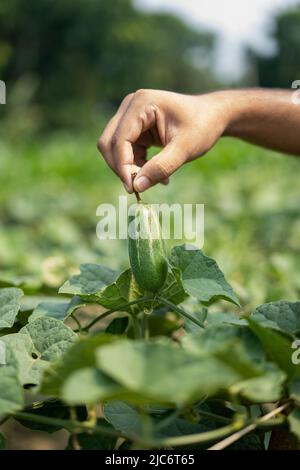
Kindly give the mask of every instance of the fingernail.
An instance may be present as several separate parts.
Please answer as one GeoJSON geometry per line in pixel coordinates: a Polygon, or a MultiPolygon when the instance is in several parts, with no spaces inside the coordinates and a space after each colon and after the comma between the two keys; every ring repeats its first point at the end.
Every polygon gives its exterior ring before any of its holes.
{"type": "Polygon", "coordinates": [[[144,176],[139,176],[141,177],[137,177],[137,178],[134,182],[135,189],[139,192],[142,192],[149,188],[151,185],[151,183],[148,177],[144,176]]]}

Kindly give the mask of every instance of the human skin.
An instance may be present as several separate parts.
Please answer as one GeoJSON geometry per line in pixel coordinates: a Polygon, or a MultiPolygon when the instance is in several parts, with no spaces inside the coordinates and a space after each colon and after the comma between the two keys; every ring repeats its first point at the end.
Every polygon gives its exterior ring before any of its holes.
{"type": "Polygon", "coordinates": [[[136,191],[141,192],[158,183],[167,184],[170,176],[181,166],[207,153],[221,137],[228,136],[238,138],[268,148],[290,154],[300,155],[300,104],[294,104],[292,91],[264,89],[246,89],[244,90],[225,90],[194,96],[158,90],[140,90],[125,97],[118,110],[106,127],[98,142],[98,147],[107,163],[120,178],[128,192],[136,191]],[[152,146],[158,146],[163,149],[147,162],[147,149],[152,146]],[[133,183],[132,173],[137,173],[133,183]]]}

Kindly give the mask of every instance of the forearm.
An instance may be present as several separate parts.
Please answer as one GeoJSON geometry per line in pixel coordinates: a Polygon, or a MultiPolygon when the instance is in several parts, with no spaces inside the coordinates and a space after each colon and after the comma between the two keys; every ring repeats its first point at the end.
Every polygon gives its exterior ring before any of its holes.
{"type": "Polygon", "coordinates": [[[283,90],[247,89],[249,90],[232,90],[221,92],[226,110],[226,114],[227,124],[223,135],[235,137],[275,150],[297,155],[300,155],[300,105],[293,104],[292,97],[292,92],[283,90]]]}

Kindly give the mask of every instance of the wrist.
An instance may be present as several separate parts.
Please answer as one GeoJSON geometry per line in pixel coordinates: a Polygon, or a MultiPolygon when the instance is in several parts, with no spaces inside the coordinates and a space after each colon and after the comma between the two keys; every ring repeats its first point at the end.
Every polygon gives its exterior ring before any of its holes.
{"type": "Polygon", "coordinates": [[[224,127],[223,135],[231,137],[238,137],[243,128],[244,128],[251,122],[253,114],[253,102],[251,96],[250,90],[225,90],[220,92],[220,99],[223,105],[224,127]]]}
{"type": "Polygon", "coordinates": [[[220,135],[229,135],[230,132],[232,132],[235,125],[239,121],[241,113],[240,104],[240,99],[238,91],[232,90],[222,90],[210,93],[210,96],[213,100],[212,104],[217,111],[220,119],[220,135]]]}

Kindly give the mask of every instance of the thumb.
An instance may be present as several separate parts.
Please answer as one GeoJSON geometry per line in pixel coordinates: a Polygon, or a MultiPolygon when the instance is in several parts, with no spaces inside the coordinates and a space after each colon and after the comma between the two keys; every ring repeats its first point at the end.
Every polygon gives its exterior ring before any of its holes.
{"type": "Polygon", "coordinates": [[[185,163],[187,155],[184,149],[184,145],[177,140],[179,139],[175,139],[168,144],[165,148],[146,163],[139,171],[134,181],[134,189],[138,192],[142,192],[152,186],[165,180],[181,166],[185,163]]]}

